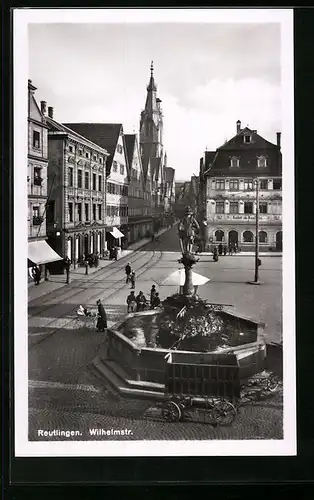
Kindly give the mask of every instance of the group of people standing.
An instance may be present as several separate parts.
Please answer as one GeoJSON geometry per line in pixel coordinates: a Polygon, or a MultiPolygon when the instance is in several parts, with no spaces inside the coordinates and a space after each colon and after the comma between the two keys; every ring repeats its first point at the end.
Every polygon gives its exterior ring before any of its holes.
{"type": "Polygon", "coordinates": [[[154,309],[159,306],[161,302],[159,296],[159,294],[156,290],[156,286],[153,284],[150,293],[150,300],[149,304],[142,290],[136,297],[135,292],[135,271],[132,270],[130,262],[125,266],[126,280],[126,284],[130,283],[132,291],[131,291],[126,300],[128,308],[128,313],[144,311],[150,304],[150,309],[154,309]]]}

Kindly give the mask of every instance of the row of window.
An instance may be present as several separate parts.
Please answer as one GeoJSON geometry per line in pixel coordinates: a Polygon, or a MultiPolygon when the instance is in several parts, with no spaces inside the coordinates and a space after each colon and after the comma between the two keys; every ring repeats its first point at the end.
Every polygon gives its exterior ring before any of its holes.
{"type": "Polygon", "coordinates": [[[135,168],[131,168],[131,177],[135,179],[140,179],[140,171],[139,171],[136,169],[135,168]]]}
{"type": "MultiPolygon", "coordinates": [[[[231,201],[230,203],[229,201],[229,213],[232,214],[238,214],[239,212],[239,202],[235,201],[231,201]]],[[[222,214],[226,213],[225,210],[225,202],[223,201],[217,201],[216,204],[216,214],[222,214]]],[[[244,204],[244,214],[253,214],[253,202],[251,201],[245,201],[244,204]]],[[[267,214],[268,212],[268,203],[266,202],[260,202],[259,205],[259,212],[263,214],[267,214]]]]}
{"type": "Polygon", "coordinates": [[[107,206],[107,215],[113,217],[124,217],[128,216],[128,206],[124,205],[118,206],[109,206],[111,205],[107,206]]]}
{"type": "MultiPolygon", "coordinates": [[[[243,232],[242,238],[242,242],[245,243],[252,243],[254,240],[254,236],[252,232],[248,230],[247,230],[243,232]]],[[[224,232],[221,230],[217,230],[215,233],[215,241],[218,242],[223,242],[224,240],[224,232]]],[[[262,243],[267,243],[268,236],[266,231],[260,231],[259,234],[259,242],[262,243]]]]}
{"type": "MultiPolygon", "coordinates": [[[[258,168],[263,168],[267,167],[267,158],[263,156],[261,156],[256,158],[256,164],[258,168]]],[[[229,165],[231,168],[235,168],[240,167],[240,158],[238,157],[232,157],[231,156],[229,165]]]]}
{"type": "MultiPolygon", "coordinates": [[[[98,157],[98,155],[94,154],[93,155],[89,152],[86,151],[85,153],[85,157],[89,159],[89,158],[93,158],[94,161],[99,161],[97,162],[101,163],[103,162],[103,158],[102,157],[98,157]]],[[[69,145],[69,152],[71,153],[75,153],[76,151],[79,156],[83,156],[83,149],[79,148],[77,148],[73,145],[69,145]]]]}
{"type": "Polygon", "coordinates": [[[109,182],[107,184],[107,193],[112,194],[123,196],[128,196],[128,186],[124,185],[116,184],[109,182]]]}
{"type": "MultiPolygon", "coordinates": [[[[212,181],[212,189],[221,190],[226,190],[226,183],[225,179],[217,179],[212,181]]],[[[243,184],[245,190],[253,190],[255,187],[255,182],[251,179],[244,179],[243,184]]],[[[229,179],[229,190],[239,190],[240,182],[238,179],[229,179]]],[[[282,190],[282,179],[273,179],[273,190],[282,190]]],[[[259,189],[264,190],[268,190],[268,179],[259,179],[259,189]]]]}
{"type": "MultiPolygon", "coordinates": [[[[102,191],[102,185],[103,179],[101,175],[98,176],[98,184],[97,181],[97,176],[94,172],[91,179],[92,181],[92,186],[90,186],[90,176],[88,171],[84,171],[84,189],[88,189],[88,190],[92,189],[94,191],[102,191]]],[[[68,186],[73,188],[74,184],[74,172],[72,167],[68,167],[68,186]]],[[[83,188],[83,170],[78,168],[77,173],[77,187],[79,188],[83,188]]]]}
{"type": "Polygon", "coordinates": [[[138,198],[143,199],[143,191],[139,189],[134,188],[131,186],[130,185],[128,192],[130,193],[128,194],[130,197],[134,197],[138,198]]]}
{"type": "MultiPolygon", "coordinates": [[[[113,172],[118,172],[119,163],[117,161],[113,161],[113,172]]],[[[124,165],[122,164],[120,164],[120,174],[123,175],[124,175],[125,169],[124,165]]]]}
{"type": "Polygon", "coordinates": [[[139,207],[137,208],[129,208],[128,213],[129,216],[136,216],[147,215],[151,215],[151,208],[149,207],[139,207]]]}
{"type": "MultiPolygon", "coordinates": [[[[93,220],[94,221],[98,220],[102,220],[102,204],[92,204],[92,208],[89,203],[84,203],[84,213],[85,217],[84,220],[87,221],[93,220]],[[93,209],[90,215],[90,208],[93,209]]],[[[76,217],[78,221],[82,221],[83,204],[78,202],[75,206],[76,213],[76,217]]],[[[71,201],[68,205],[68,221],[73,223],[74,219],[74,205],[71,201]]]]}

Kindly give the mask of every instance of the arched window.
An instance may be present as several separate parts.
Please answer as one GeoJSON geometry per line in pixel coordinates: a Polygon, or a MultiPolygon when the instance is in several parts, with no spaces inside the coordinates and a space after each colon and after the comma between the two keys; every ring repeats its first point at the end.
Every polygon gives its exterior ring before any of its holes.
{"type": "Polygon", "coordinates": [[[253,242],[253,233],[250,231],[244,231],[243,236],[243,242],[249,243],[253,242]]]}
{"type": "Polygon", "coordinates": [[[262,243],[267,243],[267,233],[264,231],[260,231],[259,234],[259,242],[262,243]]]}
{"type": "Polygon", "coordinates": [[[221,230],[217,230],[215,233],[215,238],[217,242],[222,242],[224,237],[224,232],[221,230]]]}

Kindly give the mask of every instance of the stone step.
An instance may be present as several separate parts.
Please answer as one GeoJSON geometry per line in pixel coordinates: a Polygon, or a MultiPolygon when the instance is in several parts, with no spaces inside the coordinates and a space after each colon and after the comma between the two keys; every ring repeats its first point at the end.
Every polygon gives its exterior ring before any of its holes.
{"type": "Polygon", "coordinates": [[[112,388],[114,393],[118,394],[122,397],[146,399],[161,401],[165,399],[166,395],[162,392],[154,390],[150,390],[145,388],[137,388],[134,386],[130,386],[114,373],[110,367],[107,362],[96,356],[92,363],[94,367],[97,371],[105,380],[108,385],[112,388]]]}
{"type": "Polygon", "coordinates": [[[163,384],[146,381],[138,381],[130,378],[129,374],[119,365],[115,361],[108,359],[101,359],[110,368],[112,372],[120,378],[128,387],[132,387],[137,389],[150,390],[163,393],[165,392],[165,385],[163,384]]]}

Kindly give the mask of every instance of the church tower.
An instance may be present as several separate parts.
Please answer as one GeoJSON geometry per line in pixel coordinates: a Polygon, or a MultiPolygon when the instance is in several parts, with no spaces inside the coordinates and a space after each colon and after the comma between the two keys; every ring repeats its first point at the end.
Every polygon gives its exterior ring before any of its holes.
{"type": "Polygon", "coordinates": [[[149,83],[147,87],[147,94],[145,108],[141,113],[140,122],[140,144],[142,152],[148,148],[150,149],[150,157],[159,158],[163,156],[163,116],[161,108],[161,101],[157,96],[157,88],[153,74],[154,70],[152,61],[150,69],[151,74],[149,83]]]}

